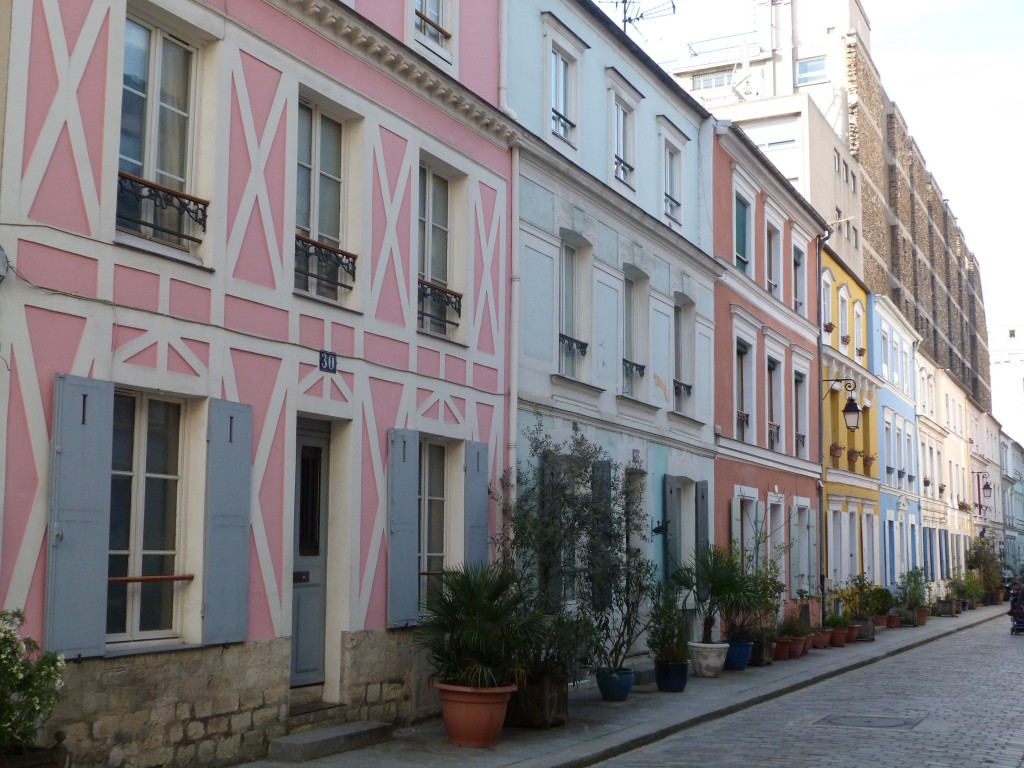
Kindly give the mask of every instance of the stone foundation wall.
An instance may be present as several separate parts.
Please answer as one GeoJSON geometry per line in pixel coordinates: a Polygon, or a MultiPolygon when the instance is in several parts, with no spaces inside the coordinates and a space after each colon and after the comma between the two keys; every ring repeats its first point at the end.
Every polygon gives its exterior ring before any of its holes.
{"type": "Polygon", "coordinates": [[[290,668],[290,639],[282,638],[269,641],[134,655],[67,663],[65,675],[65,694],[40,737],[48,744],[57,730],[65,731],[74,768],[131,766],[137,768],[160,766],[222,766],[265,757],[270,740],[286,733],[290,668]]]}
{"type": "Polygon", "coordinates": [[[347,632],[342,635],[342,678],[341,693],[342,701],[349,710],[348,718],[352,720],[380,720],[402,725],[439,712],[438,698],[430,685],[430,670],[425,655],[415,644],[412,630],[387,630],[347,632]]]}

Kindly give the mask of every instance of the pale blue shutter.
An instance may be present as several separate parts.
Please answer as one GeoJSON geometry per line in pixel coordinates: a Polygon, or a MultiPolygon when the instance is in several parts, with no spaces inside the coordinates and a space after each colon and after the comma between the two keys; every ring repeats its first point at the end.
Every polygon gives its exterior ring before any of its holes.
{"type": "Polygon", "coordinates": [[[390,429],[388,463],[388,583],[387,624],[390,629],[418,625],[419,608],[419,432],[412,430],[390,429]]]}
{"type": "Polygon", "coordinates": [[[819,594],[819,569],[818,514],[817,510],[808,509],[808,520],[807,535],[809,547],[808,584],[808,590],[813,597],[819,594]]]}
{"type": "Polygon", "coordinates": [[[797,592],[800,588],[799,579],[800,573],[801,533],[799,523],[797,506],[790,506],[789,511],[789,575],[790,597],[793,599],[797,598],[797,592]]]}
{"type": "Polygon", "coordinates": [[[682,541],[682,482],[680,477],[665,475],[664,480],[663,515],[663,574],[666,581],[674,569],[683,564],[682,541]]]}
{"type": "Polygon", "coordinates": [[[760,546],[764,547],[764,542],[767,540],[765,522],[765,503],[758,500],[755,504],[754,529],[752,540],[756,542],[760,539],[760,546]]]}
{"type": "Polygon", "coordinates": [[[47,531],[47,568],[43,648],[74,658],[104,655],[106,639],[106,617],[114,387],[113,383],[58,374],[55,383],[51,460],[49,525],[47,531]]]}
{"type": "Polygon", "coordinates": [[[709,514],[709,481],[698,481],[695,485],[696,548],[708,547],[710,543],[711,520],[709,514]]]}
{"type": "Polygon", "coordinates": [[[739,497],[733,497],[730,504],[731,520],[731,526],[730,537],[732,541],[738,541],[742,546],[742,532],[741,501],[739,497]]]}
{"type": "Polygon", "coordinates": [[[489,468],[487,443],[467,441],[465,445],[466,460],[465,465],[464,495],[465,517],[465,559],[466,563],[490,562],[489,502],[489,468]]]}
{"type": "Polygon", "coordinates": [[[207,456],[205,542],[203,582],[203,613],[202,636],[204,645],[245,641],[247,634],[247,617],[250,544],[252,453],[252,409],[248,405],[215,399],[209,401],[207,456]]]}
{"type": "MultiPolygon", "coordinates": [[[[604,574],[611,572],[610,566],[617,553],[612,506],[612,479],[613,469],[611,460],[599,460],[593,464],[591,478],[591,490],[595,517],[591,531],[591,556],[597,564],[595,573],[604,574]]],[[[595,610],[606,610],[612,607],[612,602],[614,585],[608,579],[592,581],[592,603],[595,610]]],[[[627,545],[623,540],[622,545],[627,545]]]]}

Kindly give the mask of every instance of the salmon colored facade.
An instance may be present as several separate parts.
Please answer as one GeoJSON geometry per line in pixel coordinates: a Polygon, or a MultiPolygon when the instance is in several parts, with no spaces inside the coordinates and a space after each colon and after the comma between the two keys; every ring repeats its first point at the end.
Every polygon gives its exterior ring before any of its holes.
{"type": "Polygon", "coordinates": [[[489,555],[497,511],[487,492],[507,462],[509,273],[513,125],[499,110],[499,0],[442,3],[444,15],[425,24],[412,2],[297,2],[293,0],[20,0],[4,5],[3,147],[0,246],[5,254],[0,295],[6,374],[0,378],[0,407],[4,415],[0,528],[0,605],[26,610],[25,632],[68,655],[68,694],[50,726],[65,729],[77,765],[131,763],[226,763],[265,755],[268,741],[293,726],[297,690],[336,719],[409,719],[435,706],[406,626],[414,624],[424,571],[489,555]]]}
{"type": "Polygon", "coordinates": [[[788,601],[817,593],[819,568],[819,413],[817,393],[818,339],[816,316],[818,237],[828,230],[825,223],[792,188],[739,129],[726,123],[717,129],[714,162],[714,254],[728,268],[715,289],[715,420],[718,448],[715,466],[714,541],[741,545],[747,551],[756,546],[779,563],[788,601]]]}

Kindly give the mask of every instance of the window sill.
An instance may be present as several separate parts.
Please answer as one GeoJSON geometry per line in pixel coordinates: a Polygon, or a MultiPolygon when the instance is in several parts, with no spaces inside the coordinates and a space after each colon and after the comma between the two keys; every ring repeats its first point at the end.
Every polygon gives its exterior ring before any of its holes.
{"type": "Polygon", "coordinates": [[[214,273],[214,269],[205,265],[192,252],[180,249],[120,230],[115,230],[114,243],[138,252],[144,253],[175,261],[186,266],[197,268],[209,273],[214,273]]]}
{"type": "Polygon", "coordinates": [[[450,344],[464,350],[468,350],[469,346],[448,336],[440,334],[421,328],[417,327],[417,334],[433,339],[450,344]]]}
{"type": "Polygon", "coordinates": [[[693,429],[700,429],[705,426],[705,422],[696,419],[678,410],[671,410],[667,412],[671,424],[683,427],[687,427],[693,429]]]}
{"type": "Polygon", "coordinates": [[[549,375],[551,382],[555,390],[569,391],[585,395],[596,400],[607,390],[587,383],[558,373],[549,375]]]}
{"type": "Polygon", "coordinates": [[[152,653],[166,653],[199,649],[205,647],[201,644],[186,643],[177,638],[164,638],[158,640],[140,641],[110,644],[107,645],[103,658],[115,658],[152,653]]]}
{"type": "Polygon", "coordinates": [[[415,41],[417,45],[439,61],[447,69],[452,69],[454,58],[452,51],[435,43],[419,33],[415,33],[415,41]]]}
{"type": "Polygon", "coordinates": [[[343,303],[303,291],[295,289],[293,289],[293,296],[297,297],[303,300],[314,302],[331,308],[355,315],[360,317],[364,315],[363,311],[347,307],[343,303]]]}
{"type": "Polygon", "coordinates": [[[616,397],[619,413],[634,416],[654,416],[661,409],[657,406],[638,399],[630,395],[618,394],[616,397]]]}

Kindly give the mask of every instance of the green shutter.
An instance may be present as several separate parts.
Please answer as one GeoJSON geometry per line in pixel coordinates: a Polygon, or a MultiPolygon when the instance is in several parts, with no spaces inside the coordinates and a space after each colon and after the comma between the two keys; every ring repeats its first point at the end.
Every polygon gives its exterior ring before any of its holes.
{"type": "Polygon", "coordinates": [[[705,479],[695,483],[696,547],[697,548],[708,547],[710,543],[710,535],[712,524],[709,511],[709,483],[705,479]]]}
{"type": "Polygon", "coordinates": [[[663,552],[663,575],[665,579],[678,567],[684,563],[682,548],[682,478],[676,476],[664,475],[663,514],[662,525],[664,529],[662,546],[663,552]]]}
{"type": "Polygon", "coordinates": [[[799,572],[801,541],[797,507],[791,506],[789,511],[789,589],[791,598],[795,600],[799,587],[799,572]]]}
{"type": "Polygon", "coordinates": [[[55,383],[50,476],[50,504],[46,543],[47,564],[43,645],[46,650],[62,653],[69,659],[104,655],[106,639],[106,617],[114,387],[112,383],[58,373],[55,383]]]}
{"type": "Polygon", "coordinates": [[[748,215],[749,205],[738,194],[735,199],[735,251],[737,259],[737,266],[746,271],[749,260],[747,251],[748,233],[748,215]]]}
{"type": "Polygon", "coordinates": [[[808,584],[808,590],[813,597],[819,594],[819,553],[817,516],[818,512],[813,509],[808,509],[807,540],[809,547],[808,584]]]}
{"type": "MultiPolygon", "coordinates": [[[[590,556],[595,565],[595,575],[607,574],[612,570],[611,564],[617,553],[612,507],[612,462],[608,460],[599,460],[593,464],[591,478],[591,492],[595,517],[591,531],[590,545],[590,556]]],[[[595,610],[605,610],[612,607],[613,584],[594,578],[591,581],[591,600],[595,610]]]]}
{"type": "Polygon", "coordinates": [[[730,537],[731,541],[739,542],[742,546],[742,525],[741,508],[742,510],[741,500],[738,496],[731,499],[730,513],[731,511],[731,524],[730,537]]]}

